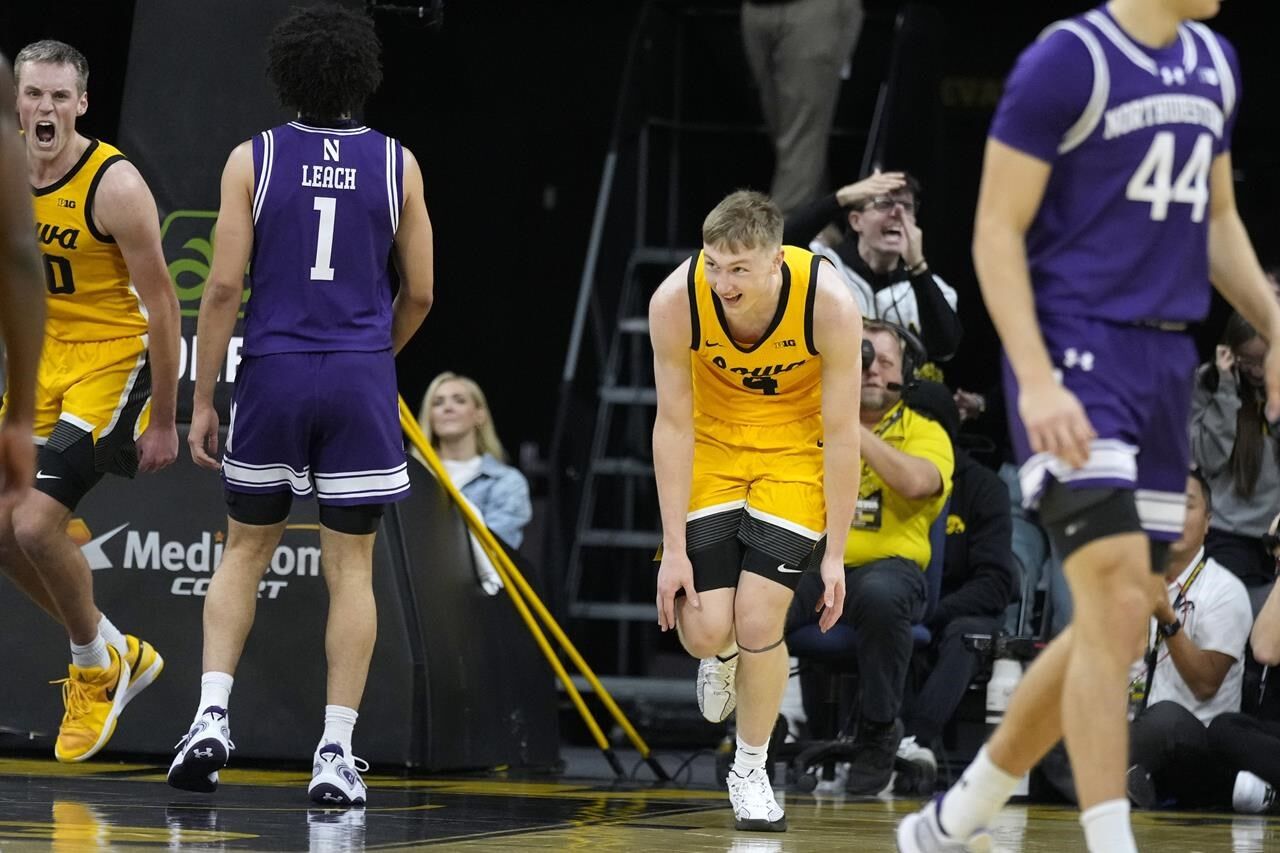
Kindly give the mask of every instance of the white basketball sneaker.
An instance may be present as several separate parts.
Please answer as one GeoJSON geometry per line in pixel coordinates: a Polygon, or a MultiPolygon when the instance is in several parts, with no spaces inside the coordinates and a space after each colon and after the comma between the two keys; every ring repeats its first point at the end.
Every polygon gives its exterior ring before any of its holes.
{"type": "Polygon", "coordinates": [[[229,737],[229,724],[227,712],[223,707],[210,706],[203,711],[176,746],[178,750],[169,770],[167,780],[170,786],[184,790],[206,793],[214,791],[218,783],[218,771],[228,763],[230,752],[235,748],[229,737]]]}
{"type": "Polygon", "coordinates": [[[979,829],[963,840],[954,838],[946,834],[939,823],[938,814],[941,802],[941,795],[929,802],[925,807],[903,819],[898,825],[896,832],[896,842],[898,853],[988,853],[994,849],[992,835],[985,829],[979,829]]]}
{"type": "Polygon", "coordinates": [[[785,813],[776,801],[767,772],[762,767],[751,771],[745,776],[740,776],[735,770],[730,769],[726,782],[735,816],[735,829],[745,831],[781,832],[787,829],[785,813]]]}
{"type": "Polygon", "coordinates": [[[367,787],[359,773],[368,771],[369,767],[363,759],[352,757],[349,761],[342,746],[336,743],[327,743],[318,747],[313,758],[313,777],[308,789],[309,796],[313,802],[326,806],[363,806],[366,801],[367,787]]]}
{"type": "Polygon", "coordinates": [[[736,670],[739,656],[735,655],[725,662],[714,656],[700,660],[697,676],[696,687],[698,707],[704,718],[713,723],[718,723],[727,719],[736,707],[736,670]]]}

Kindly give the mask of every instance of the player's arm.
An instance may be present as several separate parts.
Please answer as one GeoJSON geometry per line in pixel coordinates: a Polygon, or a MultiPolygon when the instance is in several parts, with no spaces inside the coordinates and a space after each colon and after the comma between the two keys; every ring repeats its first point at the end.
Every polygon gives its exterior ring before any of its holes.
{"type": "Polygon", "coordinates": [[[6,61],[0,57],[0,326],[6,359],[8,401],[0,428],[0,506],[13,501],[30,485],[34,472],[34,446],[32,442],[33,411],[37,368],[43,339],[45,310],[45,288],[32,229],[33,217],[26,167],[26,156],[15,122],[14,83],[6,61]]]}
{"type": "Polygon", "coordinates": [[[861,451],[863,458],[890,490],[910,500],[921,500],[939,494],[943,488],[943,478],[936,464],[927,459],[909,454],[891,446],[869,429],[861,427],[861,451]]]}
{"type": "Polygon", "coordinates": [[[822,358],[822,413],[827,546],[820,565],[825,592],[819,603],[822,613],[818,623],[822,631],[829,630],[841,616],[845,600],[844,545],[850,529],[858,493],[860,474],[860,403],[862,320],[858,307],[847,287],[830,264],[822,263],[817,277],[814,310],[814,344],[822,358]]]}
{"type": "Polygon", "coordinates": [[[433,251],[433,236],[432,227],[425,203],[422,173],[416,159],[407,148],[403,148],[405,193],[400,224],[395,236],[395,258],[400,277],[400,287],[393,304],[392,325],[393,350],[398,354],[417,331],[432,306],[434,290],[433,251]]]}
{"type": "Polygon", "coordinates": [[[175,291],[162,250],[157,209],[153,196],[136,167],[126,160],[110,165],[104,173],[94,200],[93,215],[105,232],[114,238],[126,264],[135,289],[147,312],[148,348],[152,383],[150,425],[138,442],[140,470],[146,472],[166,467],[177,455],[176,408],[180,338],[180,313],[175,291]]]}
{"type": "Polygon", "coordinates": [[[203,467],[217,470],[218,420],[213,398],[217,378],[221,370],[243,298],[244,276],[249,260],[254,238],[251,200],[253,185],[253,165],[252,142],[247,141],[237,146],[229,156],[221,177],[221,197],[212,265],[203,293],[197,322],[196,373],[191,426],[188,442],[194,461],[203,467]]]}
{"type": "Polygon", "coordinates": [[[657,410],[653,434],[653,455],[663,534],[662,556],[657,589],[658,623],[664,631],[675,627],[675,595],[682,588],[695,608],[699,606],[686,549],[686,519],[691,495],[694,435],[693,420],[693,399],[690,348],[692,324],[686,284],[690,260],[681,265],[661,284],[650,301],[649,320],[657,395],[657,410]]]}
{"type": "Polygon", "coordinates": [[[1267,341],[1270,346],[1266,361],[1267,419],[1273,423],[1280,419],[1280,306],[1260,266],[1236,206],[1230,152],[1224,152],[1213,161],[1210,177],[1209,246],[1210,279],[1222,295],[1267,341]]]}
{"type": "Polygon", "coordinates": [[[990,137],[987,142],[974,229],[973,258],[985,304],[1019,384],[1019,410],[1034,452],[1051,452],[1077,468],[1088,459],[1090,442],[1095,434],[1078,400],[1058,384],[1052,362],[1037,321],[1025,247],[1026,234],[1039,208],[1050,174],[1050,164],[990,137]]]}

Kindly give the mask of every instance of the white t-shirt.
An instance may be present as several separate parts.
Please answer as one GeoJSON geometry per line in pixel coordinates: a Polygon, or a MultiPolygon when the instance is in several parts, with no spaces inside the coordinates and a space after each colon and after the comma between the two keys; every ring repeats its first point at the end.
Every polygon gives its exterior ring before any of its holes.
{"type": "MultiPolygon", "coordinates": [[[[1148,702],[1148,706],[1160,701],[1173,701],[1189,710],[1206,726],[1218,714],[1238,711],[1241,704],[1245,647],[1252,627],[1253,615],[1246,587],[1234,574],[1210,558],[1193,583],[1177,616],[1183,623],[1182,631],[1202,650],[1220,652],[1235,659],[1216,694],[1204,702],[1197,699],[1178,671],[1166,644],[1162,642],[1148,702]]],[[[1168,585],[1169,599],[1172,604],[1204,554],[1203,547],[1173,583],[1168,585]]],[[[1153,617],[1148,635],[1149,649],[1156,635],[1156,622],[1153,617]]],[[[1140,661],[1138,665],[1145,677],[1145,664],[1140,661]]]]}
{"type": "Polygon", "coordinates": [[[477,477],[480,473],[483,457],[478,455],[466,460],[441,459],[443,464],[455,487],[461,489],[477,477]]]}

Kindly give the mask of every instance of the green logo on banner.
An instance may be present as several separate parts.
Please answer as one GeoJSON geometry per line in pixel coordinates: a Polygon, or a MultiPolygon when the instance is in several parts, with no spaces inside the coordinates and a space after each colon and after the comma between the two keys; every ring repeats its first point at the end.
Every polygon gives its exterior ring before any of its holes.
{"type": "MultiPolygon", "coordinates": [[[[168,264],[168,270],[180,304],[181,316],[196,317],[212,262],[214,235],[217,211],[199,210],[179,210],[168,214],[161,226],[162,247],[168,264]]],[[[250,290],[246,284],[241,304],[249,300],[250,290]]]]}

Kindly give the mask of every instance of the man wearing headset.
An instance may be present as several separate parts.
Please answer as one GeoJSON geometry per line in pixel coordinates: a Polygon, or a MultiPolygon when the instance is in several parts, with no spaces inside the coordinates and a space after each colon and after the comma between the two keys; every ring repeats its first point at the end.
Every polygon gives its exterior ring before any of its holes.
{"type": "MultiPolygon", "coordinates": [[[[910,626],[922,617],[926,601],[924,571],[931,559],[929,529],[942,511],[951,491],[955,455],[943,426],[909,408],[902,401],[904,386],[910,387],[914,369],[925,354],[916,337],[893,324],[870,320],[864,322],[864,357],[860,403],[862,471],[855,516],[844,547],[847,592],[842,620],[857,627],[859,638],[857,653],[862,695],[853,761],[845,784],[848,794],[875,795],[888,785],[903,729],[899,714],[913,644],[910,626]]],[[[811,621],[823,587],[818,575],[808,572],[801,580],[789,613],[788,630],[811,621]]]]}

